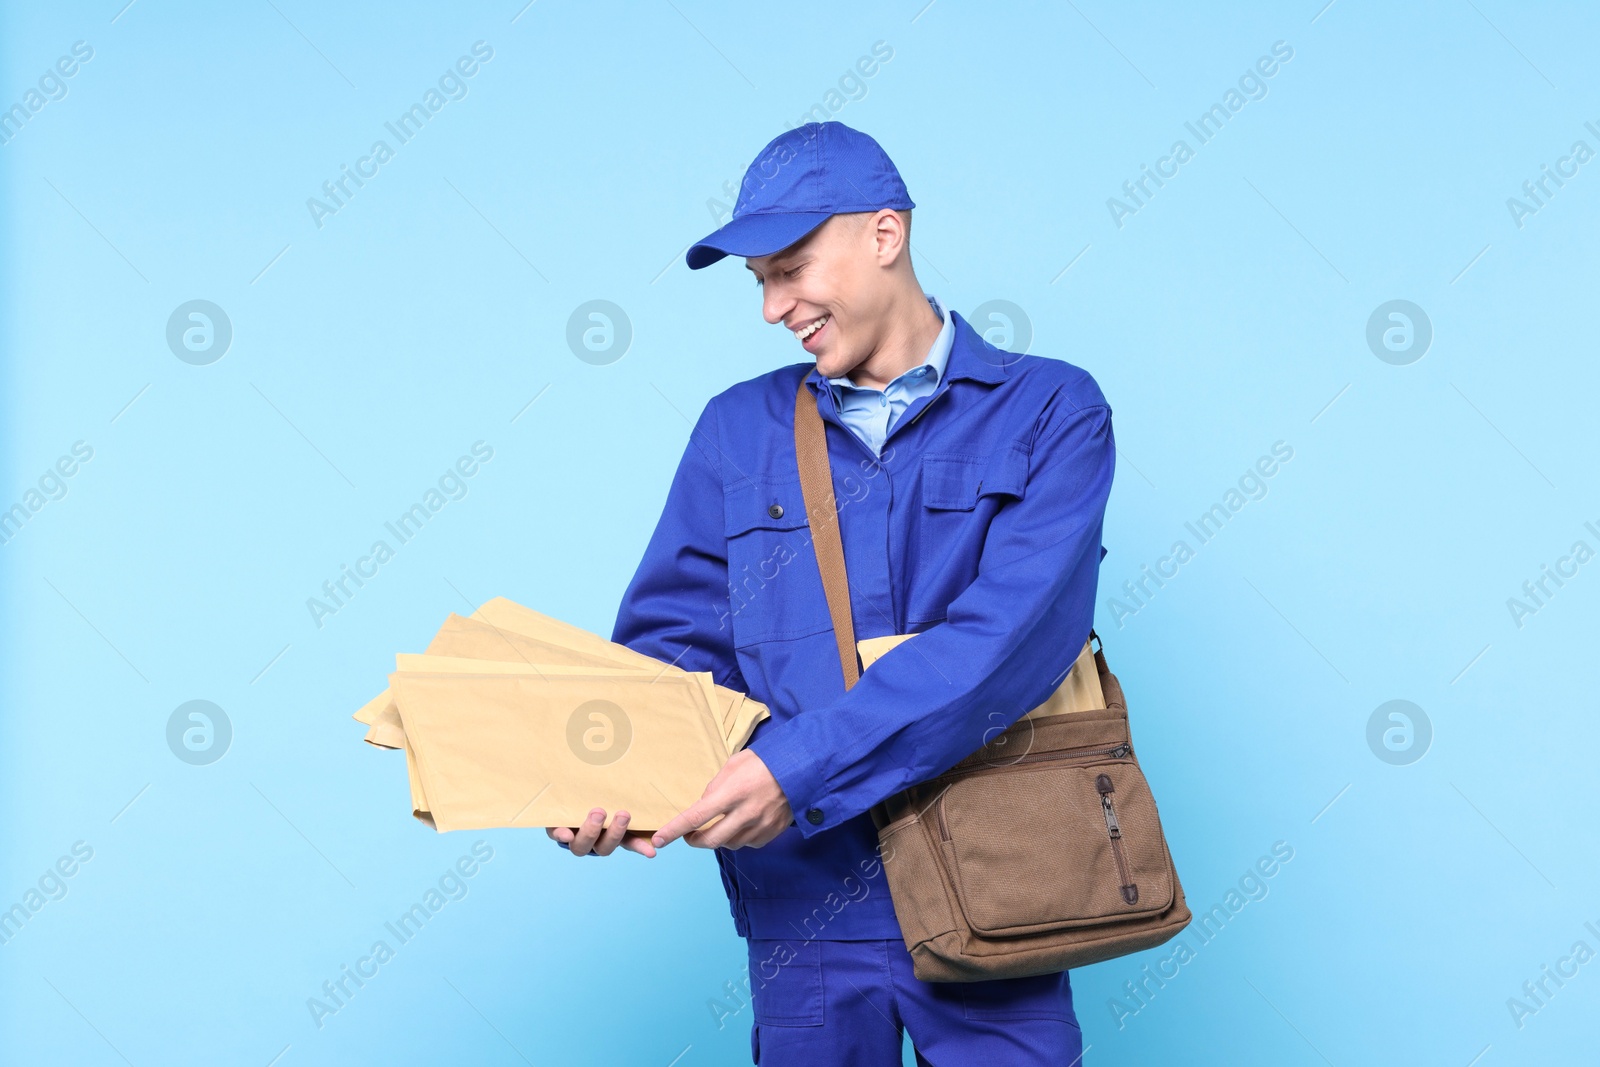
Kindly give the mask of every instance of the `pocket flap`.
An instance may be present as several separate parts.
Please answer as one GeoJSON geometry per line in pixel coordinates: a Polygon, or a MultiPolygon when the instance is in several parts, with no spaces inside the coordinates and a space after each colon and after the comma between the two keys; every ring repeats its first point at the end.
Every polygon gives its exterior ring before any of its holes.
{"type": "Polygon", "coordinates": [[[930,508],[949,510],[972,510],[982,495],[1001,494],[1022,498],[1026,489],[1029,455],[1019,446],[1011,445],[989,456],[948,453],[926,453],[921,464],[923,506],[930,508]]]}
{"type": "Polygon", "coordinates": [[[766,479],[746,479],[737,485],[725,490],[725,536],[732,537],[755,529],[792,530],[807,526],[807,519],[800,481],[784,482],[766,479]]]}
{"type": "Polygon", "coordinates": [[[1020,762],[1002,772],[973,775],[956,782],[938,799],[937,810],[953,885],[962,911],[973,930],[989,936],[1013,936],[1086,925],[1165,911],[1173,903],[1175,879],[1153,797],[1138,764],[1130,759],[1085,763],[1040,761],[1041,753],[1029,753],[1033,763],[1020,762]]]}

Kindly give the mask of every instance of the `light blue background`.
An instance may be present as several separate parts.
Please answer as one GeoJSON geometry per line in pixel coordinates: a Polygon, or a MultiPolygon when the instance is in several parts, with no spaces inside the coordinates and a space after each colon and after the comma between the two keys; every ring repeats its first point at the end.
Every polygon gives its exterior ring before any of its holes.
{"type": "Polygon", "coordinates": [[[1277,840],[1295,856],[1142,1008],[1122,988],[1174,946],[1073,972],[1090,1064],[1556,1064],[1594,1054],[1600,962],[1590,962],[1519,1029],[1506,1003],[1600,923],[1595,816],[1598,561],[1517,627],[1505,602],[1600,522],[1594,414],[1600,161],[1591,162],[1519,229],[1505,203],[1600,122],[1593,7],[1480,0],[1226,5],[812,3],[756,20],[736,3],[327,5],[294,0],[232,4],[5,5],[0,107],[16,101],[78,39],[95,54],[0,152],[4,210],[4,508],[81,439],[95,454],[0,551],[6,620],[0,669],[0,907],[9,907],[77,840],[95,854],[0,952],[0,1040],[6,1062],[99,1064],[748,1063],[748,1008],[719,1029],[707,1004],[745,969],[711,855],[676,845],[657,860],[574,861],[537,832],[432,833],[409,816],[401,757],[365,746],[350,712],[380,689],[397,650],[419,650],[444,616],[500,594],[607,635],[699,409],[726,386],[806,356],[760,317],[757,291],[736,259],[695,274],[680,259],[762,144],[803,117],[878,40],[894,54],[834,116],[881,139],[917,200],[913,245],[923,286],[960,311],[1007,299],[1030,320],[1033,351],[1090,369],[1113,405],[1120,451],[1097,616],[1193,909],[1209,910],[1277,840]],[[495,458],[320,630],[304,604],[480,439],[495,458]],[[305,205],[478,39],[495,57],[321,229],[305,205]],[[480,838],[495,857],[320,1030],[305,1005],[480,838]],[[1295,454],[1209,545],[1119,628],[1106,602],[1281,439],[1295,454]],[[220,762],[191,767],[167,749],[167,717],[192,698],[224,707],[235,735],[220,762]],[[167,317],[192,298],[225,308],[235,336],[221,361],[193,367],[166,347],[167,317]],[[565,341],[568,316],[592,298],[622,306],[635,334],[626,356],[605,366],[578,360],[565,341]],[[1435,334],[1421,361],[1394,367],[1367,348],[1366,319],[1391,298],[1420,304],[1435,334]],[[1368,716],[1392,698],[1424,708],[1435,736],[1421,761],[1394,767],[1367,747],[1368,716]],[[1209,145],[1183,130],[1280,39],[1295,53],[1209,145]],[[1182,136],[1197,155],[1120,229],[1105,202],[1182,136]]]}

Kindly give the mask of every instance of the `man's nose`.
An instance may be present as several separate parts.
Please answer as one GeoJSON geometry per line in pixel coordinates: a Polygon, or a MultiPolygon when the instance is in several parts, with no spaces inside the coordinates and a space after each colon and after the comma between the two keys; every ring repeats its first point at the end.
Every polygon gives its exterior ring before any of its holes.
{"type": "Polygon", "coordinates": [[[770,325],[782,322],[793,306],[794,301],[785,295],[781,286],[769,280],[765,285],[763,291],[763,317],[770,325]]]}

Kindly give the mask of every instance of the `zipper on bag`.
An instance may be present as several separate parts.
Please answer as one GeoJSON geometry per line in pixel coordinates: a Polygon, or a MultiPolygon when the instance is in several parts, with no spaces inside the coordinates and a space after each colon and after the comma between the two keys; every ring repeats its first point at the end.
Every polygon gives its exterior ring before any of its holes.
{"type": "Polygon", "coordinates": [[[992,764],[981,764],[959,771],[953,771],[930,780],[929,784],[937,783],[978,774],[1002,771],[1016,765],[1061,760],[1074,760],[1090,757],[1124,758],[1131,754],[1131,746],[1124,742],[1113,746],[1092,746],[1043,752],[1032,752],[1008,761],[997,761],[992,764]]]}
{"type": "MultiPolygon", "coordinates": [[[[1131,746],[1124,742],[1110,747],[1090,746],[1039,753],[1029,753],[1008,763],[993,766],[970,768],[959,776],[968,776],[985,773],[993,773],[1021,764],[1065,760],[1093,759],[1099,757],[1124,758],[1131,754],[1131,746]]],[[[948,792],[947,786],[933,806],[936,823],[941,841],[951,840],[945,817],[944,804],[944,794],[948,792]]],[[[929,785],[952,779],[956,775],[946,775],[929,781],[929,785]]],[[[1122,870],[1120,853],[1118,853],[1119,871],[1122,870]]],[[[1126,882],[1125,871],[1122,878],[1126,882]]]]}
{"type": "Polygon", "coordinates": [[[1103,755],[1121,759],[1131,753],[1131,747],[1123,742],[1108,748],[1084,748],[1035,753],[1028,753],[1013,762],[1018,764],[1088,756],[1103,755]]]}
{"type": "Polygon", "coordinates": [[[1125,902],[1130,905],[1138,902],[1138,886],[1131,883],[1122,845],[1122,834],[1116,817],[1112,799],[1114,784],[1108,774],[1102,773],[1096,776],[1096,788],[1099,795],[1105,822],[1120,881],[1120,892],[1125,902]]]}

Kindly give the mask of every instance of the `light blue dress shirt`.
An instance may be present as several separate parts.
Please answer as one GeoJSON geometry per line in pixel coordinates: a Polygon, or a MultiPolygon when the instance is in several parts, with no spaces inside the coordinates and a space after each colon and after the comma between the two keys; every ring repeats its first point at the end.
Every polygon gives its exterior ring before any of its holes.
{"type": "Polygon", "coordinates": [[[846,376],[828,379],[833,388],[836,405],[843,423],[877,455],[881,455],[882,446],[888,432],[914,400],[934,392],[944,372],[954,337],[953,321],[935,296],[928,295],[929,303],[942,320],[943,325],[923,363],[902,373],[882,390],[857,385],[846,376]]]}

